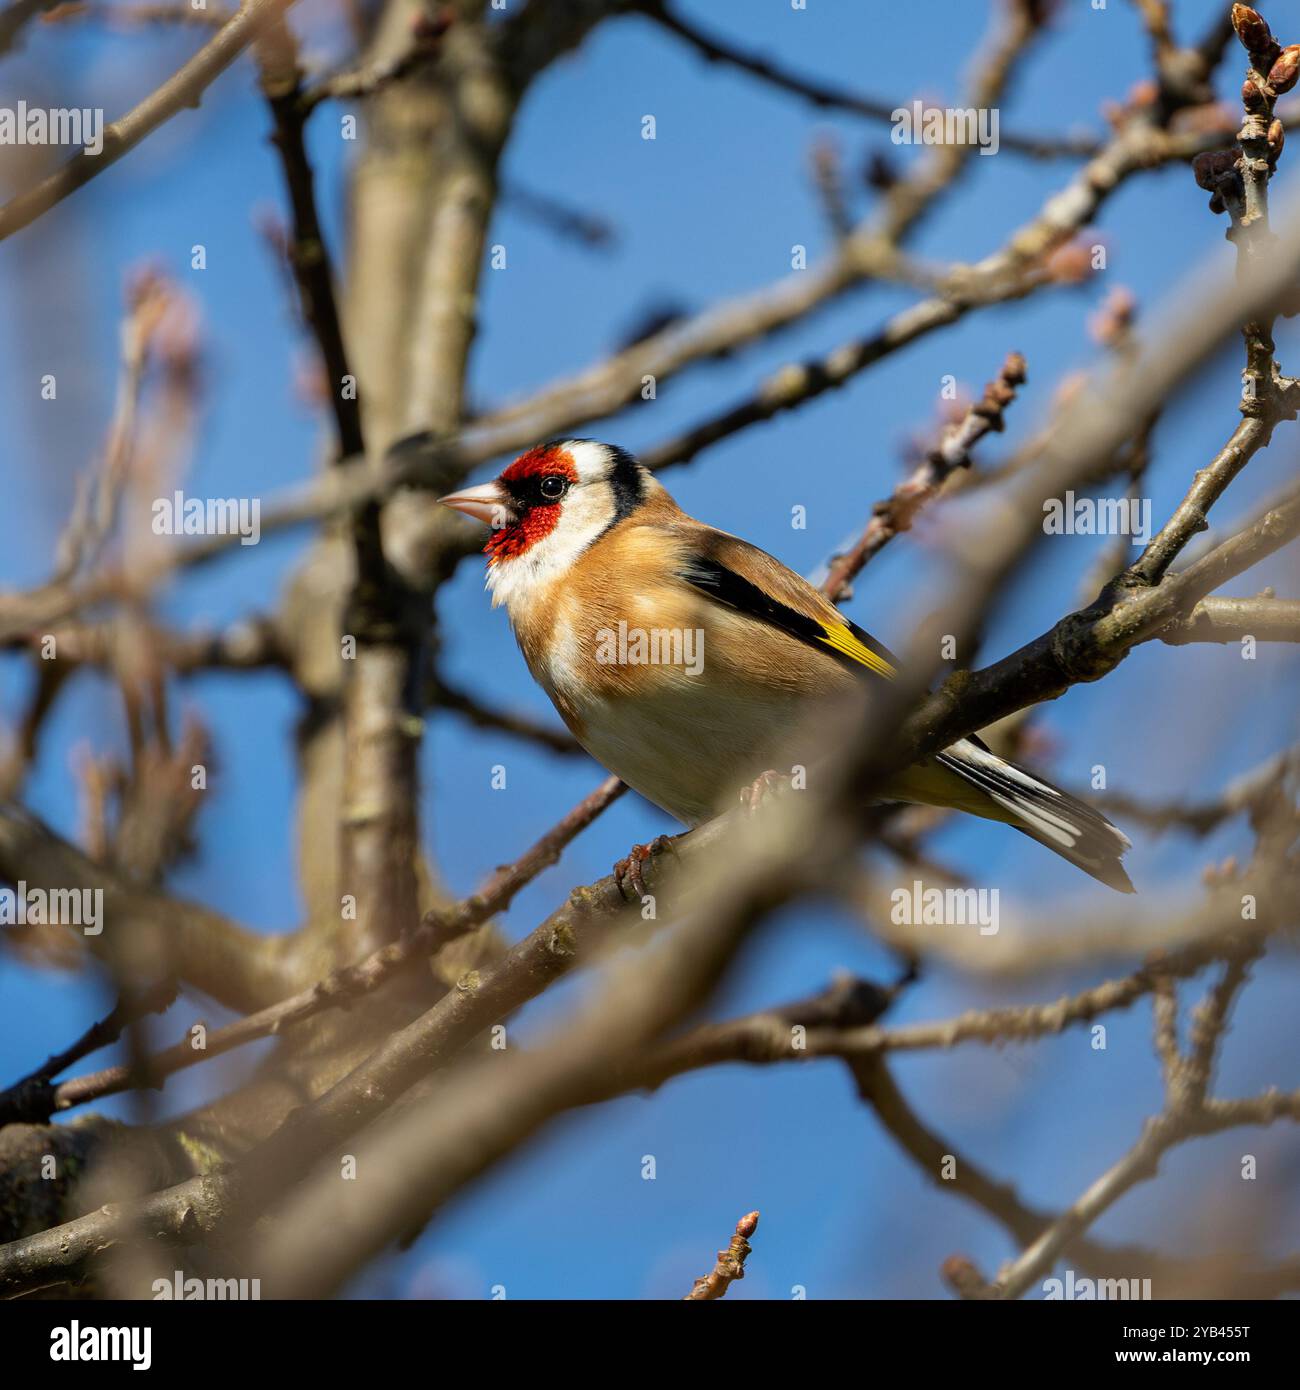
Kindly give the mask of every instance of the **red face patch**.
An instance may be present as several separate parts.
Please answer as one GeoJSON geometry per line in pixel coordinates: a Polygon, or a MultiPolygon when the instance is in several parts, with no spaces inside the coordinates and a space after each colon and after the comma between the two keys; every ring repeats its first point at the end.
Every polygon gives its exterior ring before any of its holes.
{"type": "Polygon", "coordinates": [[[572,459],[568,452],[554,445],[542,445],[521,455],[504,470],[499,480],[506,485],[549,474],[562,476],[571,483],[577,482],[578,474],[572,459]]]}
{"type": "Polygon", "coordinates": [[[499,481],[514,500],[518,519],[511,525],[494,532],[484,549],[491,564],[521,556],[554,530],[560,519],[562,502],[549,503],[529,497],[533,490],[529,484],[545,476],[559,476],[571,484],[578,481],[577,471],[570,454],[555,446],[540,446],[521,455],[502,472],[499,481]]]}
{"type": "Polygon", "coordinates": [[[494,532],[483,549],[490,564],[517,557],[527,552],[535,544],[553,531],[558,522],[561,508],[559,504],[531,508],[518,522],[494,532]]]}

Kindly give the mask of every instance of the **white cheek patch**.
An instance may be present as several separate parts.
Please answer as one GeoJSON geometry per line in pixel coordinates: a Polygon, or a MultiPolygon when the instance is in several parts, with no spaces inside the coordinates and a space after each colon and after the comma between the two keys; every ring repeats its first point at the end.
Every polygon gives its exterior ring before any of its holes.
{"type": "Polygon", "coordinates": [[[589,440],[566,440],[559,447],[571,460],[580,482],[598,481],[607,477],[610,469],[610,453],[603,444],[589,440]]]}
{"type": "Polygon", "coordinates": [[[578,486],[570,491],[563,504],[559,521],[550,533],[533,544],[524,554],[496,560],[488,565],[486,581],[494,607],[505,604],[509,611],[514,605],[533,599],[550,584],[564,576],[581,553],[598,538],[614,517],[613,500],[601,486],[578,486]]]}

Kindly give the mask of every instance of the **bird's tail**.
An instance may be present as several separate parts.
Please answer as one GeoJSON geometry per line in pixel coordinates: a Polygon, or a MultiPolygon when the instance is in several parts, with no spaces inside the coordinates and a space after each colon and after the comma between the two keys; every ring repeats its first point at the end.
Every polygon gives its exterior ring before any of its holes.
{"type": "Polygon", "coordinates": [[[1127,894],[1135,891],[1120,858],[1131,846],[1129,839],[1100,813],[1040,777],[1001,758],[973,739],[964,739],[902,774],[889,791],[904,800],[951,807],[1013,826],[1108,886],[1127,894]]]}

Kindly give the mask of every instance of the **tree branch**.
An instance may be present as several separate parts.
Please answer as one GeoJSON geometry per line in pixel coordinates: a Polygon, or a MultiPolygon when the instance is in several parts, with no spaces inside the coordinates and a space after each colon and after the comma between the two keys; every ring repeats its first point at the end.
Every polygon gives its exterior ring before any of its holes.
{"type": "MultiPolygon", "coordinates": [[[[147,991],[120,997],[110,1014],[93,1024],[68,1048],[48,1058],[44,1064],[0,1093],[0,1127],[12,1123],[37,1124],[47,1121],[56,1108],[53,1078],[83,1058],[117,1041],[126,1027],[148,1014],[164,1012],[176,998],[175,985],[170,981],[163,981],[147,991]]],[[[130,1067],[122,1069],[130,1074],[130,1067]]]]}
{"type": "Polygon", "coordinates": [[[739,1220],[727,1249],[718,1252],[716,1265],[708,1274],[697,1279],[690,1293],[682,1301],[703,1301],[723,1298],[732,1283],[743,1278],[745,1273],[745,1263],[752,1250],[748,1240],[755,1233],[759,1220],[759,1212],[753,1211],[739,1220]]]}
{"type": "MultiPolygon", "coordinates": [[[[343,966],[305,990],[208,1034],[201,1052],[186,1039],[134,1066],[115,1066],[42,1089],[43,1114],[31,1109],[22,1117],[31,1122],[48,1120],[52,1114],[140,1085],[159,1087],[172,1074],[263,1037],[282,1034],[291,1026],[331,1008],[350,1006],[355,1000],[380,988],[399,972],[417,964],[509,907],[517,893],[542,871],[557,862],[564,848],[627,788],[612,776],[604,781],[515,862],[498,869],[478,892],[450,907],[427,912],[418,927],[356,964],[343,966]]],[[[54,1076],[69,1063],[63,1062],[45,1075],[54,1076]]],[[[4,1123],[4,1096],[0,1094],[0,1123],[4,1123]]]]}
{"type": "Polygon", "coordinates": [[[947,430],[940,442],[905,481],[897,486],[889,498],[874,505],[872,517],[857,543],[850,550],[833,558],[821,589],[832,602],[839,603],[852,597],[852,582],[868,562],[894,537],[910,528],[917,512],[936,496],[954,471],[970,467],[970,450],[985,434],[1005,429],[1004,412],[1027,377],[1024,358],[1015,352],[1008,354],[996,378],[988,383],[981,399],[970,407],[962,419],[947,430]]]}
{"type": "Polygon", "coordinates": [[[1168,645],[1199,643],[1236,644],[1247,638],[1265,642],[1300,643],[1300,600],[1278,600],[1269,594],[1251,598],[1210,597],[1202,599],[1187,616],[1159,633],[1159,640],[1168,645]]]}
{"type": "MultiPolygon", "coordinates": [[[[635,7],[694,48],[710,63],[723,63],[749,73],[772,86],[807,100],[820,109],[839,110],[875,121],[890,123],[900,103],[865,97],[816,79],[796,75],[764,58],[744,52],[710,37],[665,5],[662,0],[640,0],[635,7]]],[[[1036,159],[1090,156],[1096,152],[1099,142],[1092,136],[1064,137],[1025,135],[1012,131],[1002,131],[1000,137],[1001,146],[1036,159]]]]}
{"type": "Polygon", "coordinates": [[[87,939],[97,952],[120,951],[119,961],[131,967],[132,977],[143,981],[173,974],[228,1006],[242,1010],[256,1008],[285,994],[287,983],[285,961],[288,938],[258,936],[210,909],[137,885],[93,862],[24,809],[10,803],[0,805],[0,882],[26,881],[29,889],[103,890],[103,933],[87,939]]]}
{"type": "Polygon", "coordinates": [[[0,241],[25,227],[116,162],[169,119],[185,108],[198,106],[204,91],[258,35],[279,19],[294,0],[245,0],[245,4],[187,63],[133,109],[104,128],[102,152],[95,156],[83,151],[42,180],[0,207],[0,241]]]}

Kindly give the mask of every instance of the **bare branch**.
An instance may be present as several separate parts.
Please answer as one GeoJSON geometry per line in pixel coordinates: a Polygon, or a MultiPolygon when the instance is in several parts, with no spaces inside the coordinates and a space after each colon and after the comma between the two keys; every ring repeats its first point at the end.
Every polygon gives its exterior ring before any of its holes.
{"type": "Polygon", "coordinates": [[[874,505],[872,518],[857,543],[850,550],[834,558],[821,588],[831,601],[838,603],[852,597],[851,582],[876,553],[897,535],[909,529],[918,511],[937,495],[954,470],[970,467],[970,450],[987,433],[1005,429],[1004,410],[1014,400],[1017,387],[1027,379],[1024,358],[1014,351],[1008,355],[996,378],[988,383],[981,399],[969,408],[962,419],[947,430],[939,445],[929,453],[910,477],[896,487],[890,498],[874,505]]]}
{"type": "Polygon", "coordinates": [[[400,82],[435,61],[439,53],[439,41],[451,22],[450,14],[443,12],[428,21],[421,15],[415,20],[409,44],[387,58],[361,67],[349,69],[318,80],[298,94],[300,117],[304,120],[320,104],[326,101],[348,102],[369,98],[390,84],[400,82]]]}
{"type": "Polygon", "coordinates": [[[174,975],[235,1009],[257,1008],[285,994],[287,982],[284,969],[285,939],[257,935],[208,909],[136,884],[94,863],[25,810],[12,804],[0,804],[0,881],[24,882],[29,886],[103,891],[102,934],[85,939],[100,953],[110,945],[125,952],[133,965],[133,977],[143,981],[174,975]]]}
{"type": "Polygon", "coordinates": [[[0,55],[5,54],[15,47],[24,28],[39,15],[55,7],[61,0],[11,0],[0,13],[0,55]]]}
{"type": "Polygon", "coordinates": [[[116,1042],[127,1026],[148,1014],[163,1012],[176,998],[174,982],[163,981],[144,992],[120,997],[109,1015],[93,1024],[68,1048],[48,1058],[44,1064],[0,1093],[0,1127],[12,1123],[44,1123],[55,1111],[53,1078],[86,1056],[116,1042]]]}
{"type": "MultiPolygon", "coordinates": [[[[639,0],[636,7],[692,46],[709,62],[721,62],[749,73],[773,86],[809,101],[818,108],[844,111],[874,121],[889,123],[900,104],[859,95],[816,79],[798,76],[759,56],[746,53],[710,37],[665,5],[662,0],[639,0]]],[[[1068,137],[1034,136],[1005,131],[1000,134],[1001,145],[1037,159],[1064,157],[1086,157],[1096,152],[1099,143],[1091,136],[1068,137]]]]}
{"type": "Polygon", "coordinates": [[[1232,780],[1218,797],[1202,802],[1177,801],[1161,804],[1148,802],[1120,791],[1101,793],[1098,802],[1106,809],[1127,821],[1137,821],[1157,831],[1172,828],[1184,829],[1195,835],[1206,835],[1230,818],[1243,813],[1253,813],[1300,765],[1300,749],[1292,748],[1268,759],[1232,780]]]}
{"type": "MultiPolygon", "coordinates": [[[[296,44],[281,15],[276,15],[256,42],[256,52],[262,87],[274,120],[273,141],[279,156],[292,210],[292,233],[287,250],[299,293],[302,311],[319,349],[338,440],[337,461],[364,454],[360,401],[346,352],[334,290],[331,265],[317,211],[312,170],[305,148],[305,123],[310,109],[303,97],[296,44]]],[[[354,515],[352,528],[357,561],[357,583],[372,604],[388,583],[376,502],[363,502],[354,515]]]]}
{"type": "Polygon", "coordinates": [[[683,1301],[700,1301],[721,1299],[725,1294],[731,1283],[744,1277],[746,1260],[752,1251],[748,1238],[755,1233],[759,1220],[759,1212],[753,1211],[740,1219],[726,1250],[718,1251],[716,1266],[708,1274],[697,1279],[690,1293],[685,1296],[683,1301]]]}
{"type": "Polygon", "coordinates": [[[198,105],[205,90],[251,42],[286,11],[294,0],[248,0],[200,51],[163,84],[125,115],[104,128],[102,151],[95,156],[83,151],[46,178],[0,207],[0,241],[23,228],[120,159],[166,121],[184,109],[198,105]]]}
{"type": "MultiPolygon", "coordinates": [[[[168,1076],[262,1037],[275,1035],[329,1008],[347,1007],[359,997],[377,990],[399,972],[421,962],[507,908],[517,893],[541,872],[558,861],[563,849],[627,788],[618,779],[609,777],[517,860],[497,870],[478,892],[450,907],[428,912],[418,926],[357,964],[343,966],[309,988],[207,1035],[204,1050],[196,1051],[187,1039],[147,1059],[138,1067],[118,1066],[67,1081],[44,1092],[48,1107],[39,1119],[137,1085],[161,1086],[168,1076]]],[[[47,1075],[52,1076],[69,1063],[65,1062],[47,1075]]]]}
{"type": "Polygon", "coordinates": [[[619,1089],[656,1088],[677,1075],[728,1062],[766,1065],[827,1059],[869,1059],[893,1052],[948,1049],[971,1042],[992,1046],[1052,1036],[1129,1006],[1150,993],[1159,995],[1169,981],[1193,976],[1211,962],[1233,956],[1244,944],[1261,938],[1218,938],[1155,954],[1138,970],[1050,1003],[972,1010],[950,1019],[886,1027],[872,1021],[890,1003],[898,987],[887,990],[860,980],[836,987],[817,999],[719,1023],[704,1025],[660,1047],[619,1081],[619,1089]]]}
{"type": "Polygon", "coordinates": [[[1236,644],[1248,638],[1264,642],[1300,643],[1300,600],[1280,600],[1268,593],[1252,598],[1209,597],[1201,600],[1185,618],[1159,633],[1159,640],[1168,645],[1183,645],[1194,643],[1236,644]]]}
{"type": "Polygon", "coordinates": [[[87,0],[54,0],[55,8],[44,21],[51,25],[63,25],[83,21],[101,24],[112,29],[126,31],[149,26],[220,28],[237,13],[237,7],[209,6],[197,8],[187,0],[164,0],[160,3],[116,4],[91,3],[87,0]]]}
{"type": "Polygon", "coordinates": [[[449,685],[442,676],[433,679],[429,700],[431,704],[462,716],[476,727],[495,730],[538,744],[553,752],[566,755],[585,754],[585,750],[567,731],[522,715],[489,707],[468,693],[449,685]]]}

